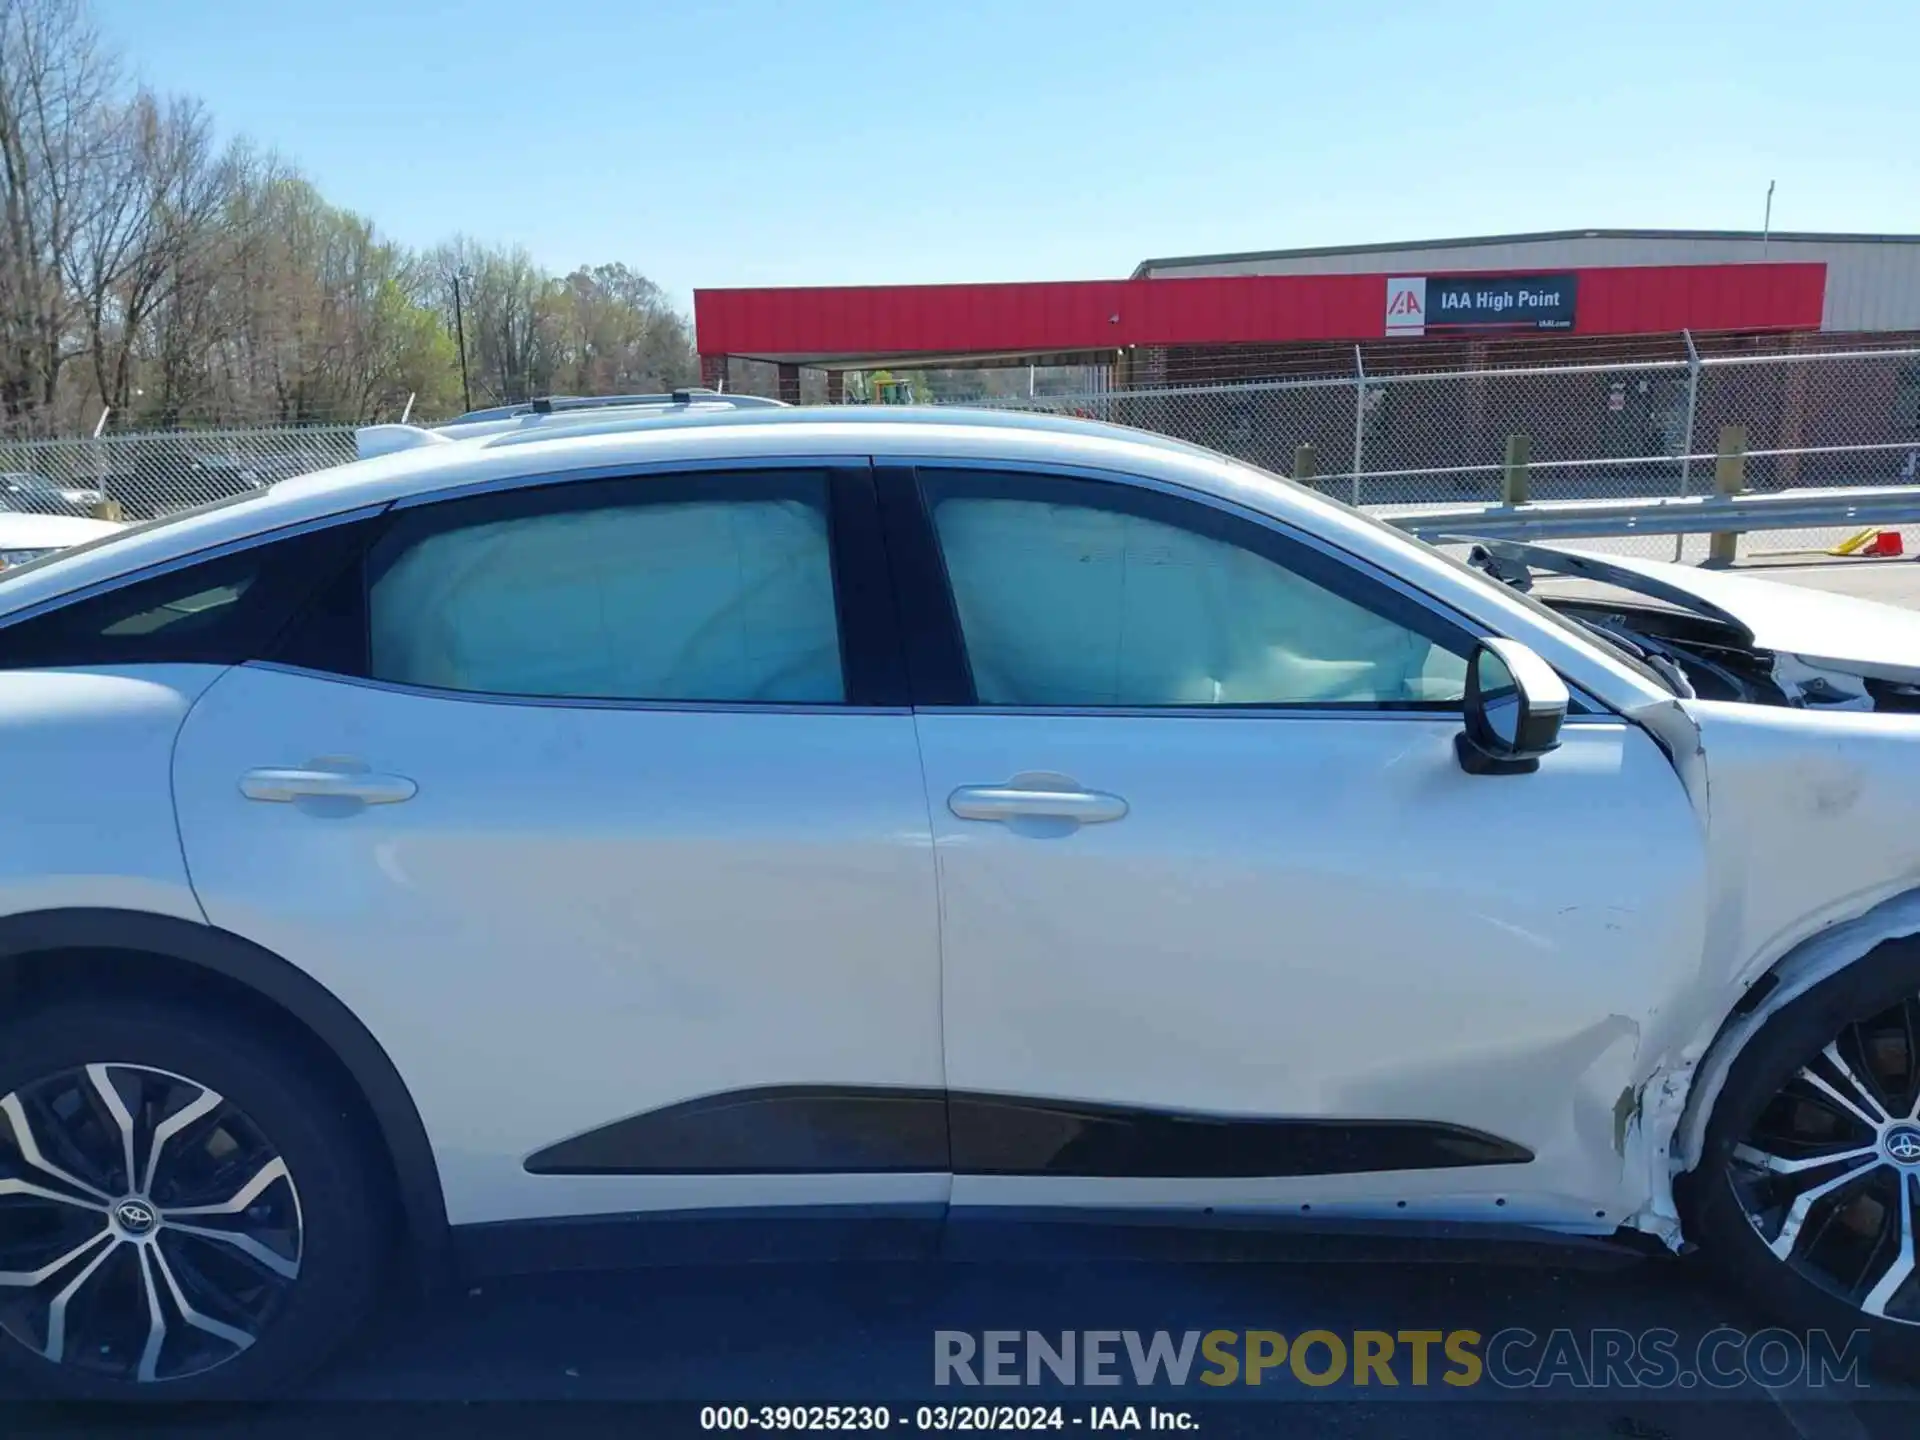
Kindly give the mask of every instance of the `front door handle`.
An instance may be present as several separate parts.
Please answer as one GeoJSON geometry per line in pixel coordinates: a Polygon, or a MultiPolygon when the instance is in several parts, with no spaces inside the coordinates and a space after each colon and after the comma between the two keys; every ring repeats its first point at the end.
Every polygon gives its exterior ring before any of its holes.
{"type": "Polygon", "coordinates": [[[951,793],[947,806],[957,818],[986,821],[1005,821],[1031,818],[1068,820],[1081,824],[1106,823],[1121,820],[1128,812],[1128,804],[1121,796],[1077,788],[1034,788],[1017,780],[1004,785],[961,786],[951,793]]]}
{"type": "Polygon", "coordinates": [[[403,776],[314,768],[256,768],[243,775],[239,786],[246,797],[258,801],[287,803],[306,798],[354,800],[367,805],[400,803],[414,797],[418,788],[415,782],[403,776]]]}

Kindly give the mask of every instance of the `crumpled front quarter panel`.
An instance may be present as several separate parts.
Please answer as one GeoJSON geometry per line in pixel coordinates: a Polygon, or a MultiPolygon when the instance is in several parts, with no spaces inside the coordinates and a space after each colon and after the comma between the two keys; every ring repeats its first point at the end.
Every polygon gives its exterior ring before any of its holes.
{"type": "Polygon", "coordinates": [[[1729,979],[1750,979],[1806,937],[1920,884],[1920,719],[1899,715],[1690,702],[1700,722],[1707,766],[1712,898],[1710,913],[1710,966],[1729,979]]]}

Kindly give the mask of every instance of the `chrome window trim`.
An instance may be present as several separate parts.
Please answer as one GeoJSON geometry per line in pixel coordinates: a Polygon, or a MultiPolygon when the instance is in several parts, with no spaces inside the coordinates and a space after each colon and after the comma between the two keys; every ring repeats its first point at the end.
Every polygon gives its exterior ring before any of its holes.
{"type": "Polygon", "coordinates": [[[0,615],[0,630],[64,607],[109,594],[124,587],[255,548],[331,528],[375,518],[390,509],[390,503],[384,501],[251,534],[125,572],[0,615]]]}
{"type": "MultiPolygon", "coordinates": [[[[966,705],[916,707],[914,713],[932,716],[969,716],[1104,719],[1207,719],[1280,720],[1305,719],[1403,723],[1414,722],[1438,723],[1457,729],[1461,722],[1460,712],[1440,710],[1403,710],[1278,704],[1271,706],[1198,706],[1139,707],[966,705]]],[[[1568,714],[1562,726],[1626,726],[1631,722],[1603,709],[1597,713],[1568,714]]]]}
{"type": "MultiPolygon", "coordinates": [[[[776,713],[884,716],[1013,716],[1055,718],[1320,719],[1363,720],[1371,722],[1436,722],[1457,727],[1459,715],[1445,711],[1347,710],[1325,707],[1121,707],[918,706],[914,707],[854,706],[824,702],[780,702],[645,700],[602,697],[555,697],[508,695],[446,689],[346,675],[278,661],[249,660],[239,667],[431,699],[552,708],[755,714],[776,713]]],[[[1609,713],[1569,714],[1563,725],[1600,725],[1624,727],[1628,722],[1609,713]]]]}
{"type": "Polygon", "coordinates": [[[448,689],[346,675],[278,661],[249,660],[234,668],[259,670],[427,699],[484,704],[583,710],[629,710],[686,713],[864,715],[911,716],[913,712],[905,707],[856,706],[832,702],[748,701],[705,701],[516,695],[448,689]]]}

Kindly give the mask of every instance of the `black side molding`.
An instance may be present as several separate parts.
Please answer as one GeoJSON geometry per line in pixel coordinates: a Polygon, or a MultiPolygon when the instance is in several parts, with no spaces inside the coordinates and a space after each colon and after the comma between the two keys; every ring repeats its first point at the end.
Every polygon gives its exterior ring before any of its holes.
{"type": "Polygon", "coordinates": [[[1535,1157],[1526,1147],[1464,1127],[1426,1121],[1226,1117],[1017,1097],[954,1093],[948,1100],[955,1173],[989,1175],[1053,1175],[1095,1177],[1286,1177],[1526,1163],[1535,1157]]]}
{"type": "Polygon", "coordinates": [[[939,1090],[769,1087],[710,1095],[619,1120],[542,1149],[523,1162],[533,1174],[806,1173],[941,1172],[949,1167],[945,1094],[939,1090]]]}
{"type": "Polygon", "coordinates": [[[1534,1156],[1524,1145],[1441,1122],[1214,1116],[1046,1099],[908,1088],[799,1086],[751,1089],[706,1096],[619,1120],[539,1150],[524,1163],[535,1174],[804,1173],[942,1172],[978,1175],[1061,1175],[1095,1177],[1248,1177],[1317,1175],[1528,1163],[1534,1156]]]}

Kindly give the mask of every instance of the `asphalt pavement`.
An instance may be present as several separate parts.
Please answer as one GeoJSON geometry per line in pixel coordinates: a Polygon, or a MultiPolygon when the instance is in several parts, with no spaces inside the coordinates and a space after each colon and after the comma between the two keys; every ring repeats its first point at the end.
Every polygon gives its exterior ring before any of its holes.
{"type": "MultiPolygon", "coordinates": [[[[1129,1406],[1145,1431],[1157,1409],[1213,1436],[1497,1436],[1528,1440],[1694,1440],[1699,1437],[1859,1440],[1912,1436],[1920,1410],[1913,1392],[1862,1373],[1815,1388],[1805,1382],[1709,1384],[1691,1365],[1703,1344],[1760,1333],[1764,1322],[1725,1300],[1685,1260],[1573,1258],[1573,1262],[1224,1265],[935,1263],[700,1266],[483,1283],[429,1305],[394,1307],[305,1393],[265,1410],[204,1410],[156,1420],[77,1411],[0,1411],[7,1434],[312,1437],[697,1434],[722,1405],[757,1419],[789,1404],[885,1407],[893,1432],[952,1427],[952,1407],[984,1404],[1058,1407],[1061,1433],[1093,1431],[1107,1406],[1120,1425],[1129,1406]],[[1282,1363],[1260,1385],[1208,1390],[1192,1371],[1185,1386],[1135,1384],[1120,1344],[1120,1385],[995,1389],[934,1384],[936,1332],[1043,1332],[1270,1332],[1296,1338],[1319,1329],[1349,1344],[1356,1331],[1474,1333],[1487,1367],[1476,1385],[1448,1387],[1438,1358],[1421,1387],[1400,1355],[1396,1385],[1306,1384],[1282,1363]],[[1599,1357],[1609,1336],[1638,1337],[1669,1330],[1683,1365],[1663,1384],[1606,1383],[1599,1357]],[[1491,1351],[1503,1345],[1507,1368],[1495,1384],[1491,1351]]],[[[1305,1373],[1328,1374],[1331,1355],[1322,1341],[1305,1373]]]]}
{"type": "MultiPolygon", "coordinates": [[[[159,1418],[0,1407],[7,1435],[82,1435],[445,1436],[699,1433],[717,1405],[746,1406],[743,1419],[780,1422],[782,1404],[865,1406],[863,1422],[917,1434],[920,1423],[961,1429],[954,1405],[989,1403],[1057,1407],[1064,1433],[1112,1421],[1225,1435],[1501,1436],[1631,1440],[1911,1437],[1920,1427],[1920,1393],[1864,1371],[1817,1387],[1789,1373],[1771,1388],[1750,1379],[1721,1387],[1696,1363],[1704,1345],[1759,1333],[1766,1323],[1722,1294],[1691,1260],[1551,1250],[1508,1258],[1339,1265],[937,1262],[677,1266],[619,1273],[530,1277],[461,1286],[431,1301],[397,1301],[305,1391],[266,1411],[199,1411],[159,1418]],[[1474,1385],[1412,1384],[1402,1347],[1397,1384],[1309,1383],[1280,1365],[1258,1386],[1141,1386],[1124,1373],[1120,1385],[997,1389],[934,1384],[937,1332],[1066,1331],[1268,1332],[1295,1338],[1319,1329],[1354,1345],[1355,1332],[1472,1331],[1487,1362],[1474,1385]],[[1678,1367],[1647,1380],[1604,1364],[1607,1344],[1673,1330],[1678,1367]],[[1496,1368],[1489,1352],[1503,1336],[1507,1363],[1496,1368]]],[[[1742,568],[1767,578],[1920,607],[1920,560],[1818,561],[1785,556],[1742,568]]],[[[1305,1374],[1324,1375],[1331,1362],[1324,1342],[1305,1374]]]]}
{"type": "MultiPolygon", "coordinates": [[[[1911,553],[1900,558],[1878,559],[1855,559],[1813,558],[1802,554],[1786,553],[1759,556],[1736,568],[1740,574],[1851,595],[1909,608],[1920,608],[1920,558],[1911,553]]],[[[1909,544],[1920,545],[1920,527],[1912,527],[1907,533],[1909,544]]]]}

